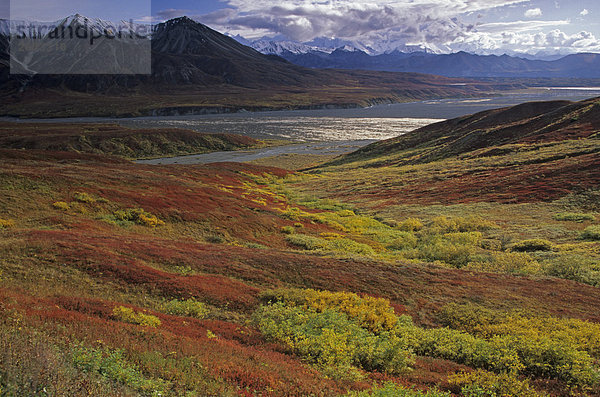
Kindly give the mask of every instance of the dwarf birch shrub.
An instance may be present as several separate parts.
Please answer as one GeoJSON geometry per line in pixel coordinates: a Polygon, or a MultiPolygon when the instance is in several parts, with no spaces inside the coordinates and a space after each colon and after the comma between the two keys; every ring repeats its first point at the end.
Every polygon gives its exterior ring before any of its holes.
{"type": "Polygon", "coordinates": [[[600,240],[600,225],[594,225],[588,227],[582,232],[581,236],[583,239],[590,240],[600,240]]]}
{"type": "Polygon", "coordinates": [[[299,306],[319,312],[331,309],[345,314],[360,326],[374,333],[393,330],[397,326],[398,318],[390,304],[389,300],[382,298],[378,298],[367,296],[362,297],[354,293],[344,292],[319,291],[311,289],[280,289],[267,291],[261,294],[261,300],[266,303],[281,302],[291,306],[299,306]]]}
{"type": "Polygon", "coordinates": [[[203,303],[198,301],[193,298],[189,298],[191,299],[183,300],[174,299],[164,303],[161,307],[162,311],[168,314],[174,315],[181,316],[193,317],[202,319],[210,312],[203,303]]]}
{"type": "Polygon", "coordinates": [[[544,393],[540,393],[533,388],[527,379],[520,380],[515,373],[505,373],[497,374],[483,370],[477,370],[470,372],[462,372],[449,376],[449,383],[461,387],[461,392],[463,396],[468,397],[543,397],[548,396],[544,393]]]}
{"type": "Polygon", "coordinates": [[[75,367],[85,372],[98,374],[113,381],[123,384],[146,395],[164,395],[170,387],[169,382],[159,378],[146,378],[135,364],[131,363],[125,358],[123,350],[113,350],[106,348],[93,348],[77,345],[71,350],[72,361],[75,367]]]}
{"type": "Polygon", "coordinates": [[[350,397],[452,397],[451,393],[435,390],[421,391],[402,387],[392,382],[388,382],[381,386],[377,386],[369,390],[361,391],[351,391],[346,395],[350,397]]]}
{"type": "Polygon", "coordinates": [[[596,218],[593,214],[585,213],[561,212],[563,213],[558,213],[553,216],[553,219],[559,221],[571,221],[580,223],[586,221],[595,221],[596,218]]]}
{"type": "Polygon", "coordinates": [[[11,228],[15,226],[15,222],[13,220],[7,219],[1,219],[0,217],[0,229],[6,229],[11,228]]]}
{"type": "Polygon", "coordinates": [[[253,317],[255,324],[267,338],[282,342],[292,351],[311,363],[323,369],[334,369],[336,373],[341,373],[345,370],[352,372],[352,368],[362,368],[368,370],[377,370],[395,374],[403,373],[413,361],[412,355],[402,339],[387,332],[375,335],[349,319],[347,315],[330,309],[319,312],[299,306],[289,306],[282,302],[276,302],[269,305],[261,306],[255,313],[253,317]]]}
{"type": "Polygon", "coordinates": [[[116,211],[112,214],[117,222],[126,222],[135,223],[144,226],[153,228],[159,226],[163,225],[166,223],[159,219],[154,215],[145,211],[144,209],[138,208],[131,208],[133,209],[119,210],[116,211]]]}
{"type": "Polygon", "coordinates": [[[510,249],[513,251],[522,252],[545,251],[551,251],[554,246],[550,241],[543,239],[531,239],[527,240],[523,240],[512,245],[510,249]]]}
{"type": "Polygon", "coordinates": [[[135,312],[133,309],[122,306],[119,306],[114,308],[112,313],[115,318],[121,321],[144,326],[155,327],[159,326],[162,323],[158,317],[140,312],[135,312]]]}

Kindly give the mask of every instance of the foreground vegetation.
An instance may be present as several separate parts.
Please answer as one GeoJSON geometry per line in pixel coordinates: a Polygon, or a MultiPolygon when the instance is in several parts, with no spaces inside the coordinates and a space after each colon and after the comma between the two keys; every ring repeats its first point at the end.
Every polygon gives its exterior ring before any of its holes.
{"type": "Polygon", "coordinates": [[[517,152],[498,150],[494,156],[462,155],[415,164],[393,163],[366,168],[373,159],[330,165],[304,173],[246,164],[147,166],[101,155],[34,150],[0,150],[0,338],[0,395],[86,395],[147,396],[236,395],[411,396],[592,396],[600,394],[600,243],[597,239],[600,215],[595,174],[580,164],[598,164],[596,137],[553,141],[551,150],[538,142],[523,144],[517,152]],[[580,176],[578,188],[539,191],[536,186],[549,184],[548,169],[580,176]],[[458,180],[483,174],[494,189],[485,188],[456,190],[458,180]],[[516,174],[532,176],[527,186],[504,183],[516,174]],[[424,194],[424,184],[439,179],[444,190],[424,194]]]}

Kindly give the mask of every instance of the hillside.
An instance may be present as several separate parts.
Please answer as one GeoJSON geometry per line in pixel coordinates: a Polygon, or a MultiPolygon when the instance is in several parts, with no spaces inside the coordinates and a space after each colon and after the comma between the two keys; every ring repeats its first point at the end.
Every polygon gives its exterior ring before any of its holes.
{"type": "Polygon", "coordinates": [[[263,54],[188,18],[182,17],[157,25],[152,38],[152,75],[8,75],[8,42],[5,37],[0,37],[0,72],[1,100],[0,115],[21,117],[124,116],[229,112],[242,110],[263,110],[328,107],[353,107],[392,102],[444,97],[474,96],[495,88],[502,89],[519,86],[505,83],[481,83],[413,73],[407,74],[363,71],[314,70],[293,65],[279,57],[263,54]]]}
{"type": "Polygon", "coordinates": [[[183,129],[153,129],[139,130],[122,127],[116,124],[101,124],[51,123],[47,124],[31,123],[17,123],[5,122],[0,124],[0,148],[7,149],[29,149],[59,151],[70,151],[118,156],[133,159],[203,153],[213,151],[232,150],[259,146],[263,143],[249,137],[232,134],[205,134],[183,129]]]}
{"type": "Polygon", "coordinates": [[[525,103],[513,107],[490,110],[430,125],[399,137],[375,143],[337,160],[332,164],[341,164],[373,159],[379,165],[424,163],[460,155],[462,157],[483,157],[504,154],[499,147],[503,147],[516,149],[515,145],[550,144],[548,143],[591,138],[595,140],[600,130],[600,100],[596,98],[579,102],[558,101],[525,103]],[[381,162],[377,162],[377,158],[382,158],[381,162]]]}

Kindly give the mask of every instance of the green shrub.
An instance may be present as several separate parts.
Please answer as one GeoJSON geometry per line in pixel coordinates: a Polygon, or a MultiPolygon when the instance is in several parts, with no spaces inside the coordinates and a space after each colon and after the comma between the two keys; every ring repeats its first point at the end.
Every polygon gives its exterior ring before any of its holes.
{"type": "Polygon", "coordinates": [[[345,372],[357,374],[353,368],[358,367],[368,370],[377,370],[395,374],[403,373],[413,361],[412,357],[403,340],[387,332],[375,335],[349,319],[347,315],[328,309],[321,312],[297,306],[289,306],[282,301],[260,307],[253,316],[254,323],[266,337],[283,343],[294,352],[309,362],[339,375],[345,372]]]}
{"type": "Polygon", "coordinates": [[[477,370],[470,372],[463,372],[455,374],[449,377],[449,383],[461,387],[461,392],[463,396],[468,397],[544,397],[546,394],[538,392],[532,387],[527,379],[521,380],[513,373],[506,373],[497,374],[483,370],[477,370]]]}
{"type": "Polygon", "coordinates": [[[325,249],[329,243],[325,239],[307,235],[301,234],[296,234],[292,235],[286,236],[286,240],[290,243],[296,246],[309,250],[314,250],[325,249]]]}
{"type": "Polygon", "coordinates": [[[387,382],[382,386],[373,387],[369,390],[361,391],[351,391],[346,395],[350,397],[452,397],[451,393],[434,390],[429,390],[425,392],[418,390],[405,388],[392,382],[387,382]]]}
{"type": "Polygon", "coordinates": [[[353,212],[353,211],[345,209],[344,210],[340,210],[336,212],[337,215],[341,217],[352,217],[357,215],[353,212]]]}
{"type": "Polygon", "coordinates": [[[480,246],[482,239],[482,234],[479,232],[455,232],[451,233],[445,233],[443,236],[444,240],[454,245],[461,245],[480,246]]]}
{"type": "Polygon", "coordinates": [[[545,251],[551,251],[554,246],[550,241],[543,239],[529,239],[527,240],[523,240],[512,245],[511,248],[512,251],[524,252],[545,251]]]}
{"type": "Polygon", "coordinates": [[[116,319],[121,321],[139,325],[146,326],[154,327],[160,326],[161,322],[159,318],[153,315],[145,314],[141,312],[135,312],[133,309],[122,306],[118,306],[113,309],[112,314],[116,319]]]}
{"type": "Polygon", "coordinates": [[[226,240],[224,236],[220,234],[211,233],[204,236],[203,236],[206,242],[218,244],[224,243],[226,240]]]}
{"type": "Polygon", "coordinates": [[[592,225],[594,226],[589,226],[582,232],[581,236],[583,239],[590,240],[600,240],[600,225],[592,225]]]}
{"type": "Polygon", "coordinates": [[[291,234],[295,233],[295,228],[292,226],[284,226],[281,228],[281,232],[285,234],[291,234]]]}
{"type": "Polygon", "coordinates": [[[586,255],[570,253],[563,255],[559,255],[546,261],[544,271],[547,275],[589,284],[595,286],[600,286],[600,264],[598,260],[586,255]]]}
{"type": "Polygon", "coordinates": [[[418,355],[442,358],[477,368],[484,368],[496,371],[520,371],[524,369],[517,353],[508,342],[500,338],[495,338],[489,341],[482,339],[461,331],[446,328],[424,329],[411,325],[404,325],[399,327],[397,331],[402,338],[406,340],[409,347],[418,355]]]}
{"type": "Polygon", "coordinates": [[[406,231],[402,231],[394,234],[394,238],[392,242],[386,246],[388,249],[397,250],[403,250],[415,248],[417,246],[418,240],[416,236],[410,232],[406,231]]]}
{"type": "Polygon", "coordinates": [[[193,298],[185,300],[180,300],[174,299],[167,302],[163,304],[161,308],[165,313],[173,315],[182,316],[201,318],[204,318],[210,312],[202,302],[197,301],[193,298]]]}
{"type": "Polygon", "coordinates": [[[290,243],[296,246],[309,250],[319,250],[334,251],[346,253],[351,253],[365,255],[374,255],[374,250],[369,245],[357,242],[347,238],[341,237],[328,239],[301,234],[287,235],[286,240],[290,243]]]}
{"type": "Polygon", "coordinates": [[[472,257],[476,252],[476,247],[472,245],[456,244],[440,235],[432,235],[418,242],[419,243],[416,254],[418,258],[429,261],[441,261],[459,268],[465,266],[470,262],[472,257]]]}
{"type": "Polygon", "coordinates": [[[595,221],[595,216],[591,214],[587,213],[562,212],[554,215],[553,219],[560,221],[571,221],[578,222],[591,221],[595,221]]]}
{"type": "MultiPolygon", "coordinates": [[[[441,314],[443,323],[452,327],[469,332],[492,343],[501,343],[518,358],[521,366],[520,372],[529,375],[559,379],[576,386],[594,385],[599,379],[599,374],[595,366],[593,357],[600,357],[600,325],[574,319],[563,319],[552,317],[526,317],[517,313],[505,313],[488,309],[473,305],[462,305],[450,304],[445,307],[441,314]]],[[[501,368],[484,366],[479,368],[502,370],[501,368]]]]}
{"type": "Polygon", "coordinates": [[[73,348],[71,353],[73,365],[77,368],[85,372],[98,374],[113,381],[123,384],[146,395],[165,395],[170,387],[169,382],[159,378],[149,378],[145,377],[135,364],[131,363],[125,358],[122,350],[111,350],[107,348],[91,348],[78,345],[73,348]]]}
{"type": "Polygon", "coordinates": [[[465,232],[484,231],[498,228],[498,226],[493,222],[485,220],[482,218],[477,216],[461,217],[454,217],[438,216],[431,220],[429,227],[434,233],[439,234],[446,233],[465,232]]]}
{"type": "Polygon", "coordinates": [[[330,240],[329,240],[326,248],[329,250],[334,251],[346,253],[350,253],[369,256],[375,254],[375,253],[372,247],[366,244],[357,242],[353,240],[346,238],[335,238],[330,240]]]}
{"type": "Polygon", "coordinates": [[[541,264],[533,258],[528,253],[522,252],[493,252],[475,259],[465,267],[466,269],[487,272],[505,273],[525,275],[530,274],[538,274],[541,270],[541,264]]]}

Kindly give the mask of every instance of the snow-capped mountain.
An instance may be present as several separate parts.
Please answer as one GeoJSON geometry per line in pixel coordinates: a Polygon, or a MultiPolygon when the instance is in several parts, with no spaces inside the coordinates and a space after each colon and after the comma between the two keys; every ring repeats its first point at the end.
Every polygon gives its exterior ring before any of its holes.
{"type": "Polygon", "coordinates": [[[328,52],[316,46],[311,46],[297,42],[289,41],[258,40],[250,43],[250,46],[256,50],[264,54],[268,54],[281,55],[287,52],[295,54],[303,54],[315,51],[319,51],[328,52]]]}
{"type": "Polygon", "coordinates": [[[360,51],[372,56],[387,54],[395,52],[410,53],[417,52],[431,54],[441,54],[451,52],[449,48],[442,48],[430,45],[416,44],[410,44],[394,41],[383,41],[370,43],[366,43],[358,41],[352,41],[336,38],[319,37],[307,42],[300,42],[288,40],[279,40],[275,38],[263,38],[253,41],[249,41],[239,36],[233,38],[241,43],[252,47],[258,51],[267,54],[274,54],[279,55],[290,54],[326,53],[329,54],[337,50],[352,52],[360,51]]]}

